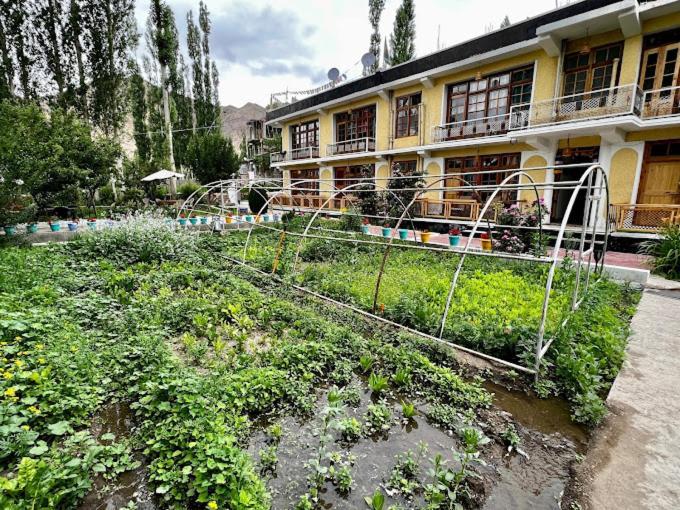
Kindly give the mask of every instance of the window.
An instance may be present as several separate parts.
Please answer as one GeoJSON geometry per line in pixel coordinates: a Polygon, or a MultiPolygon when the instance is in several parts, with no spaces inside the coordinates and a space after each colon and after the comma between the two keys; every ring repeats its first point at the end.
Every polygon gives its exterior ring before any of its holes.
{"type": "Polygon", "coordinates": [[[618,83],[618,63],[622,53],[622,43],[596,48],[587,53],[576,52],[566,55],[564,63],[564,77],[563,96],[569,96],[612,88],[618,83]]]}
{"type": "MultiPolygon", "coordinates": [[[[359,183],[359,179],[363,178],[362,172],[363,166],[359,165],[352,166],[334,167],[334,173],[335,185],[336,189],[343,189],[359,183]]],[[[373,165],[370,166],[372,176],[374,170],[373,165]]]]}
{"type": "Polygon", "coordinates": [[[340,142],[366,138],[373,138],[375,135],[375,115],[376,109],[375,105],[372,105],[341,113],[336,115],[336,142],[340,142]]]}
{"type": "Polygon", "coordinates": [[[402,175],[413,175],[417,170],[417,160],[409,160],[407,161],[398,161],[394,162],[393,167],[399,165],[402,175]]]}
{"type": "MultiPolygon", "coordinates": [[[[497,171],[492,173],[471,173],[461,176],[466,182],[472,185],[498,185],[512,172],[505,172],[501,170],[513,171],[519,169],[520,163],[520,153],[515,153],[480,156],[473,156],[447,159],[445,162],[446,174],[457,174],[465,172],[474,172],[497,171]]],[[[444,192],[444,199],[472,198],[473,191],[452,191],[444,192]]],[[[458,179],[450,178],[445,181],[447,189],[459,187],[464,190],[463,185],[458,179]]],[[[478,192],[484,201],[494,190],[487,190],[478,192]]]]}
{"type": "Polygon", "coordinates": [[[296,125],[291,127],[291,134],[292,150],[310,147],[318,147],[319,143],[319,120],[315,120],[296,125]]]}
{"type": "Polygon", "coordinates": [[[463,83],[449,85],[447,91],[447,116],[446,120],[448,124],[466,122],[466,126],[454,127],[443,132],[443,139],[499,134],[507,131],[507,122],[505,118],[510,111],[511,106],[530,102],[531,98],[533,82],[533,65],[511,71],[463,83]]]}
{"type": "Polygon", "coordinates": [[[397,138],[417,135],[419,130],[419,116],[421,100],[421,92],[410,95],[396,98],[396,122],[395,135],[397,138]]]}
{"type": "Polygon", "coordinates": [[[293,195],[314,195],[318,194],[319,184],[318,180],[319,178],[319,170],[317,167],[312,169],[298,169],[290,171],[290,184],[292,189],[291,191],[293,195]],[[301,182],[309,179],[313,179],[316,181],[308,182],[301,182]],[[295,184],[298,183],[299,189],[295,189],[295,184]]]}

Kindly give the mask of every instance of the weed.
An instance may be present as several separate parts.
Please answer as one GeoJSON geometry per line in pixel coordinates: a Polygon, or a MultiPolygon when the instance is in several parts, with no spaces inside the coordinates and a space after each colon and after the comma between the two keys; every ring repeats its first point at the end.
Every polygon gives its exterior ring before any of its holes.
{"type": "Polygon", "coordinates": [[[277,450],[277,445],[271,445],[259,450],[260,467],[260,471],[263,473],[269,472],[273,473],[276,471],[276,467],[278,463],[277,450]]]}

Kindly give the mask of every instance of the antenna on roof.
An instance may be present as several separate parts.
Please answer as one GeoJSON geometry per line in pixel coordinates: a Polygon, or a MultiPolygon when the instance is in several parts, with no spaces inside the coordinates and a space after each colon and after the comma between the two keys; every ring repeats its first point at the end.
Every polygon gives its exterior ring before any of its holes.
{"type": "Polygon", "coordinates": [[[340,77],[340,73],[339,69],[334,67],[329,70],[327,74],[328,79],[332,82],[336,82],[339,78],[340,77]]]}
{"type": "Polygon", "coordinates": [[[364,73],[368,69],[372,68],[376,62],[376,57],[373,53],[369,52],[364,54],[361,58],[361,62],[364,68],[364,73]]]}

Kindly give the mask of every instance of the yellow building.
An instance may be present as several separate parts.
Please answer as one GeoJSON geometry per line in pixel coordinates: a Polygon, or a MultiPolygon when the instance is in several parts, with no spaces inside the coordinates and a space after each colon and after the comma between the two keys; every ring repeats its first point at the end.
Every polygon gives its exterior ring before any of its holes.
{"type": "MultiPolygon", "coordinates": [[[[527,172],[538,181],[556,182],[580,178],[586,167],[559,167],[574,163],[600,162],[608,176],[613,211],[619,231],[655,232],[663,221],[680,221],[680,0],[665,0],[643,3],[633,0],[584,0],[409,62],[334,87],[267,113],[267,124],[282,128],[282,153],[272,155],[272,163],[283,172],[284,184],[319,178],[322,185],[306,185],[295,199],[295,204],[320,204],[332,189],[346,188],[367,166],[378,184],[386,182],[395,164],[425,172],[431,182],[445,174],[491,170],[500,171],[465,177],[472,182],[486,185],[502,181],[506,170],[542,168],[527,172]]],[[[445,181],[452,189],[427,192],[419,209],[421,216],[459,221],[474,220],[479,211],[471,200],[455,190],[455,179],[445,181]]],[[[568,198],[566,192],[546,188],[543,194],[553,224],[563,219],[568,198]]],[[[340,195],[329,206],[341,207],[340,195]]],[[[580,223],[578,211],[568,221],[580,223]]]]}

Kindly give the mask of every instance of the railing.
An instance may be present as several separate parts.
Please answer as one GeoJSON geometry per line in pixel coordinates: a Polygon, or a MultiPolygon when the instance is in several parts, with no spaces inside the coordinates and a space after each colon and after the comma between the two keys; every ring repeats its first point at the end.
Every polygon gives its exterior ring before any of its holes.
{"type": "Polygon", "coordinates": [[[287,161],[292,161],[317,158],[319,157],[319,146],[315,147],[304,147],[285,152],[271,154],[271,162],[275,163],[287,161]]]}
{"type": "Polygon", "coordinates": [[[640,115],[642,119],[666,117],[680,114],[680,87],[677,86],[647,91],[644,92],[641,111],[640,115]]]}
{"type": "Polygon", "coordinates": [[[623,231],[644,232],[659,232],[664,225],[669,224],[680,224],[680,205],[650,204],[614,204],[612,207],[613,216],[617,230],[623,231]]]}
{"type": "Polygon", "coordinates": [[[368,152],[376,150],[376,145],[375,138],[368,137],[357,139],[342,141],[327,145],[327,150],[326,155],[331,156],[350,153],[368,152]]]}
{"type": "Polygon", "coordinates": [[[434,127],[432,135],[433,143],[439,143],[453,140],[477,137],[501,135],[507,133],[510,126],[510,114],[502,115],[462,121],[450,123],[434,127]]]}
{"type": "Polygon", "coordinates": [[[629,114],[639,115],[642,107],[642,93],[638,86],[633,84],[568,96],[559,97],[552,100],[512,106],[510,130],[525,129],[539,126],[584,120],[591,120],[629,114]]]}

